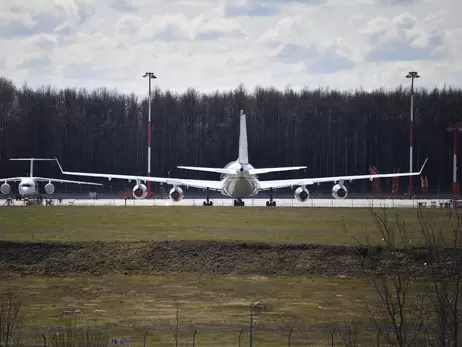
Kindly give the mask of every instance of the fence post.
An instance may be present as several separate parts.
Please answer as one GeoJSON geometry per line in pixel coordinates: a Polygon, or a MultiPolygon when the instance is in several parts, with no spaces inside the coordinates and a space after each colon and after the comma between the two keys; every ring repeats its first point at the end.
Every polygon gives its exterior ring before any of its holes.
{"type": "Polygon", "coordinates": [[[146,337],[147,339],[148,332],[145,332],[144,339],[144,347],[146,347],[146,337]]]}
{"type": "Polygon", "coordinates": [[[288,335],[288,347],[292,346],[291,345],[291,336],[295,328],[291,328],[291,329],[288,335]]]}
{"type": "Polygon", "coordinates": [[[43,333],[42,336],[44,340],[44,347],[46,347],[47,343],[46,345],[46,337],[43,333]]]}
{"type": "Polygon", "coordinates": [[[197,333],[197,330],[195,330],[193,336],[193,347],[195,347],[195,337],[197,333]]]}
{"type": "Polygon", "coordinates": [[[241,328],[239,333],[238,342],[238,346],[241,347],[241,336],[243,332],[243,329],[241,328]]]}
{"type": "Polygon", "coordinates": [[[334,336],[336,328],[333,328],[331,338],[331,346],[334,347],[334,336]]]}

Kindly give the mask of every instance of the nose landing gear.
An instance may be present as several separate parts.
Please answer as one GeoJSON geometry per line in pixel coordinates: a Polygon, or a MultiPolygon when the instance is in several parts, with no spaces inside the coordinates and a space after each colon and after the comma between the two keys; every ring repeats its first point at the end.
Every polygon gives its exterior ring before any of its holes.
{"type": "Polygon", "coordinates": [[[243,202],[241,198],[237,198],[239,199],[234,200],[234,206],[245,206],[244,200],[243,202]]]}

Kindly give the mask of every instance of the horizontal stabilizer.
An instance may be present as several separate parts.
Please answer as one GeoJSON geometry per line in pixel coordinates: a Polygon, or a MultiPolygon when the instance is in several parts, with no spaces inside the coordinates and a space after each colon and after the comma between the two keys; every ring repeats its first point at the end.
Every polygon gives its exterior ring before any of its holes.
{"type": "Polygon", "coordinates": [[[218,168],[200,167],[180,166],[176,166],[179,168],[183,169],[199,171],[210,172],[218,173],[223,174],[236,174],[236,171],[231,169],[225,168],[218,168]]]}
{"type": "Polygon", "coordinates": [[[299,166],[297,167],[281,167],[269,168],[251,169],[249,170],[249,174],[255,175],[269,173],[274,172],[278,172],[296,170],[308,168],[305,166],[299,166]]]}
{"type": "Polygon", "coordinates": [[[8,160],[25,161],[32,161],[30,160],[37,161],[48,161],[53,160],[53,161],[56,159],[52,158],[11,158],[8,160]]]}

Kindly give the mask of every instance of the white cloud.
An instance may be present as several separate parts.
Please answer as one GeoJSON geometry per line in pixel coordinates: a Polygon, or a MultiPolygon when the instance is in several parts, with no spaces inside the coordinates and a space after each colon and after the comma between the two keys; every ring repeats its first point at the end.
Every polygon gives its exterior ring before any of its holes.
{"type": "Polygon", "coordinates": [[[204,91],[233,88],[242,83],[251,88],[257,85],[271,85],[282,88],[289,84],[295,88],[325,86],[342,89],[393,87],[407,82],[404,77],[409,70],[418,70],[422,77],[417,83],[430,88],[447,84],[462,88],[462,29],[458,20],[458,14],[462,8],[459,0],[268,0],[109,0],[105,2],[86,0],[2,0],[0,4],[0,50],[5,53],[0,61],[0,74],[20,85],[25,81],[31,86],[39,86],[47,82],[57,87],[79,87],[92,88],[104,86],[126,92],[145,94],[147,82],[140,77],[146,71],[154,71],[158,77],[154,84],[162,88],[181,91],[191,87],[204,91]]]}

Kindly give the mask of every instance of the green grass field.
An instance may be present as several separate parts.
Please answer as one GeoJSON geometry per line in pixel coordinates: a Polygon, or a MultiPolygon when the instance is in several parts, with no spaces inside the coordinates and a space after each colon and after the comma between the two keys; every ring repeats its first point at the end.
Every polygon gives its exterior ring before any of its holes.
{"type": "MultiPolygon", "coordinates": [[[[142,346],[144,333],[149,331],[148,346],[174,346],[175,302],[179,304],[180,326],[180,346],[191,345],[193,330],[197,329],[197,346],[236,346],[239,329],[244,328],[241,344],[248,345],[249,304],[258,299],[264,306],[264,311],[256,317],[255,344],[262,346],[287,346],[287,329],[295,323],[300,329],[293,335],[293,345],[326,345],[330,340],[329,329],[336,324],[354,319],[365,324],[368,318],[363,303],[375,303],[377,295],[366,278],[334,278],[308,277],[218,276],[182,273],[166,274],[126,275],[118,274],[91,276],[83,274],[59,277],[14,275],[0,280],[0,288],[10,288],[21,295],[24,305],[25,323],[31,337],[38,337],[37,343],[41,345],[40,334],[48,328],[56,326],[63,311],[79,310],[73,316],[77,322],[95,328],[104,339],[111,337],[130,337],[134,346],[142,346]]],[[[332,245],[356,245],[344,230],[343,220],[351,233],[359,237],[367,234],[373,243],[382,243],[374,220],[367,209],[347,208],[264,208],[144,207],[60,207],[0,208],[0,241],[126,241],[199,240],[264,242],[289,244],[310,243],[332,245]]],[[[401,222],[405,222],[409,233],[417,241],[421,238],[416,209],[396,209],[389,212],[391,224],[398,215],[401,222]]],[[[448,210],[428,209],[427,213],[438,227],[446,228],[448,224],[448,210]]]]}
{"type": "MultiPolygon", "coordinates": [[[[305,243],[335,245],[350,245],[356,243],[345,233],[342,220],[353,235],[359,236],[368,235],[372,242],[380,243],[381,239],[374,220],[367,209],[345,208],[246,208],[240,209],[233,207],[208,208],[200,207],[33,207],[25,208],[0,208],[0,239],[20,241],[109,241],[114,240],[133,241],[164,240],[204,240],[288,243],[305,243]]],[[[410,233],[418,241],[420,237],[420,228],[417,218],[417,210],[398,208],[389,211],[391,220],[398,216],[400,221],[405,222],[410,233]]],[[[425,212],[439,225],[443,226],[447,225],[447,210],[429,209],[425,212]]]]}
{"type": "MultiPolygon", "coordinates": [[[[329,337],[328,326],[345,322],[352,318],[360,322],[365,313],[363,302],[374,300],[375,294],[365,279],[288,278],[271,277],[224,277],[184,275],[130,276],[81,276],[61,278],[30,277],[2,280],[0,287],[9,287],[20,293],[24,300],[24,310],[27,314],[26,325],[34,333],[48,330],[40,327],[57,326],[61,312],[79,310],[74,316],[77,322],[87,324],[105,335],[109,332],[117,336],[127,336],[141,344],[145,330],[158,342],[157,346],[168,346],[173,336],[171,330],[176,321],[176,302],[178,302],[182,341],[191,338],[193,329],[198,329],[199,345],[233,346],[240,327],[247,329],[249,320],[249,304],[259,300],[263,305],[263,311],[256,316],[256,342],[272,346],[283,346],[285,339],[284,329],[295,323],[300,330],[294,337],[294,344],[305,344],[329,337]]],[[[241,342],[248,343],[248,329],[241,342]]]]}

